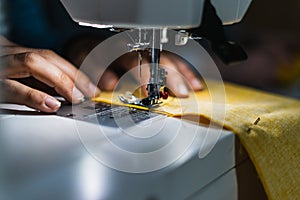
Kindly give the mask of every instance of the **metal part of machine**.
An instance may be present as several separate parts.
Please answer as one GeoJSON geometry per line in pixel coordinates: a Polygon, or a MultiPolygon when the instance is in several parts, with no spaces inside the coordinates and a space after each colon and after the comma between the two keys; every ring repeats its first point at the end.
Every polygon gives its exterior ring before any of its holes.
{"type": "Polygon", "coordinates": [[[159,98],[167,98],[168,94],[164,88],[166,84],[166,71],[159,66],[160,58],[160,53],[162,49],[162,44],[169,42],[167,36],[167,29],[188,30],[186,33],[180,32],[174,42],[177,45],[184,45],[189,39],[202,38],[209,40],[213,50],[221,59],[224,63],[229,64],[247,59],[247,55],[239,45],[232,41],[227,40],[224,33],[223,25],[237,23],[243,18],[252,0],[230,0],[226,1],[210,0],[150,0],[91,0],[87,1],[83,0],[61,0],[66,9],[74,21],[78,22],[81,25],[99,28],[118,28],[133,29],[146,30],[151,36],[145,39],[140,34],[138,41],[134,44],[128,44],[129,51],[141,51],[148,50],[150,55],[150,78],[147,87],[148,96],[135,104],[148,107],[160,103],[159,98]]]}
{"type": "Polygon", "coordinates": [[[167,73],[165,69],[160,67],[159,62],[160,64],[160,54],[162,50],[162,45],[167,41],[166,34],[167,29],[158,29],[152,28],[154,29],[138,29],[138,39],[127,45],[129,51],[134,51],[138,52],[138,66],[142,71],[142,56],[141,52],[148,51],[150,60],[150,77],[146,88],[148,95],[146,98],[141,99],[133,96],[133,94],[125,96],[120,97],[120,99],[123,103],[136,105],[148,107],[152,107],[154,105],[160,104],[159,98],[168,99],[168,93],[165,88],[166,82],[166,77],[167,73]]]}

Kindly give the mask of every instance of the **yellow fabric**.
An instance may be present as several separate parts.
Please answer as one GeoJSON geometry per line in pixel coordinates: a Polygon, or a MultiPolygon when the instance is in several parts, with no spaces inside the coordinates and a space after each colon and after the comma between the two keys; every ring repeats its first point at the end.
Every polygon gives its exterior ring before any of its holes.
{"type": "MultiPolygon", "coordinates": [[[[212,108],[215,104],[212,100],[212,93],[216,94],[224,92],[222,83],[211,82],[208,89],[200,92],[196,92],[195,95],[191,94],[189,98],[182,99],[170,98],[164,102],[164,105],[157,109],[157,111],[166,113],[171,116],[188,115],[201,115],[219,124],[223,124],[222,110],[225,107],[226,114],[224,120],[224,126],[230,129],[237,134],[248,153],[257,170],[269,199],[273,200],[296,199],[300,199],[300,101],[293,99],[267,93],[244,87],[232,84],[225,83],[225,89],[226,99],[225,106],[215,107],[221,111],[215,113],[212,117],[212,108]]],[[[107,93],[103,92],[100,97],[95,99],[97,101],[116,102],[120,102],[117,97],[117,94],[107,93]]]]}

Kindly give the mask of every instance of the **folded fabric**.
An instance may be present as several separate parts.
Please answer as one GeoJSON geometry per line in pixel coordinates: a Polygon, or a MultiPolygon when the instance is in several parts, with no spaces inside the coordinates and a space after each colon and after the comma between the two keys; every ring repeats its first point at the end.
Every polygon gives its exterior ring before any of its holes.
{"type": "MultiPolygon", "coordinates": [[[[159,108],[154,109],[155,112],[159,112],[173,116],[201,116],[206,118],[233,131],[239,138],[249,155],[256,168],[268,197],[271,200],[296,199],[300,199],[300,101],[295,99],[288,98],[228,83],[221,83],[212,81],[207,84],[207,89],[199,92],[191,92],[189,97],[181,99],[172,97],[168,98],[159,108]]],[[[100,101],[121,104],[118,98],[119,92],[104,92],[94,101],[100,101]]]]}

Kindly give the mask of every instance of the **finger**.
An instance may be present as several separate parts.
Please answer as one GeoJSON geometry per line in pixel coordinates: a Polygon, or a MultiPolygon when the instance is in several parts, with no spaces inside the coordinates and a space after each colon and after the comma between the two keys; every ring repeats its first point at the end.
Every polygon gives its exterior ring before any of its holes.
{"type": "Polygon", "coordinates": [[[3,46],[11,46],[16,44],[14,43],[12,43],[12,42],[8,40],[4,37],[1,35],[0,36],[0,45],[3,46]]]}
{"type": "Polygon", "coordinates": [[[6,43],[7,45],[3,45],[0,47],[2,48],[0,52],[0,55],[3,56],[22,53],[28,52],[32,52],[34,50],[30,48],[27,48],[15,45],[15,44],[8,45],[9,44],[11,43],[6,43]]]}
{"type": "Polygon", "coordinates": [[[58,55],[54,52],[50,50],[34,50],[38,53],[48,61],[55,65],[56,66],[70,77],[76,84],[76,85],[80,91],[82,91],[84,95],[88,97],[92,97],[96,96],[100,94],[100,89],[95,86],[85,74],[76,68],[76,67],[66,60],[58,55]]]}
{"type": "Polygon", "coordinates": [[[145,52],[136,53],[132,59],[131,57],[131,62],[128,62],[127,69],[130,69],[129,73],[134,77],[138,84],[138,87],[141,88],[142,93],[146,95],[148,94],[147,90],[147,86],[149,82],[150,76],[150,65],[148,52],[143,51],[145,52]]]}
{"type": "Polygon", "coordinates": [[[139,66],[131,70],[130,72],[135,78],[135,79],[138,83],[138,85],[141,89],[142,93],[146,95],[148,94],[147,90],[147,86],[149,82],[150,76],[150,64],[147,60],[143,60],[141,66],[139,66]]]}
{"type": "MultiPolygon", "coordinates": [[[[76,83],[76,85],[79,89],[79,90],[83,92],[85,96],[89,97],[93,97],[99,94],[100,92],[99,88],[96,87],[85,74],[80,71],[73,65],[69,62],[58,55],[54,52],[50,50],[39,49],[35,49],[27,48],[19,46],[7,46],[6,48],[5,46],[1,52],[1,55],[10,55],[14,54],[31,53],[29,52],[35,53],[41,56],[46,60],[50,62],[70,77],[72,81],[76,83]]],[[[27,74],[23,74],[22,73],[14,75],[14,78],[25,77],[30,76],[27,74]]]]}
{"type": "Polygon", "coordinates": [[[0,62],[1,60],[0,71],[0,78],[4,79],[7,78],[25,78],[31,76],[30,70],[26,67],[20,66],[22,65],[17,65],[14,60],[14,55],[5,55],[7,56],[2,56],[0,62]]]}
{"type": "Polygon", "coordinates": [[[84,97],[82,93],[74,86],[74,82],[69,78],[70,77],[54,65],[46,60],[42,57],[35,53],[29,52],[13,55],[3,57],[4,62],[7,69],[17,72],[23,72],[27,73],[29,72],[32,76],[46,84],[54,88],[57,92],[68,100],[74,103],[78,103],[82,101],[84,97]]]}
{"type": "Polygon", "coordinates": [[[166,69],[167,73],[167,86],[170,91],[173,95],[181,98],[188,97],[189,93],[188,88],[186,85],[183,75],[178,71],[176,65],[169,59],[165,57],[161,57],[161,66],[166,69]]]}
{"type": "Polygon", "coordinates": [[[186,61],[182,59],[178,56],[172,53],[171,53],[166,52],[162,53],[162,58],[168,59],[169,61],[173,63],[173,64],[184,77],[185,79],[185,81],[187,81],[189,85],[194,91],[198,91],[203,89],[203,86],[200,80],[199,79],[191,69],[189,65],[186,61]]]}
{"type": "Polygon", "coordinates": [[[148,83],[150,75],[150,71],[149,58],[147,54],[147,52],[140,52],[140,54],[136,52],[131,52],[126,54],[125,54],[112,63],[112,68],[115,70],[123,70],[127,72],[123,74],[121,79],[124,81],[125,80],[131,81],[127,79],[129,78],[133,78],[137,82],[139,87],[141,87],[144,94],[147,94],[146,89],[146,87],[148,83]]]}
{"type": "Polygon", "coordinates": [[[118,77],[113,71],[109,70],[105,70],[102,76],[101,77],[99,82],[98,85],[99,86],[101,90],[112,91],[116,86],[118,82],[118,77]]]}
{"type": "MultiPolygon", "coordinates": [[[[150,76],[150,70],[149,57],[144,52],[142,55],[142,64],[140,69],[139,67],[139,63],[138,54],[130,54],[130,56],[124,58],[123,62],[125,67],[127,70],[131,70],[130,72],[135,78],[139,83],[142,88],[142,91],[146,94],[147,94],[146,89],[146,85],[148,84],[150,76]]],[[[165,68],[168,74],[167,75],[167,86],[170,91],[172,95],[179,97],[187,97],[188,95],[188,90],[183,79],[181,75],[177,72],[176,67],[173,62],[172,62],[168,59],[162,57],[161,62],[161,67],[165,68]]]]}
{"type": "Polygon", "coordinates": [[[56,112],[60,107],[61,105],[62,104],[53,97],[47,94],[31,88],[24,85],[16,81],[10,80],[1,80],[0,83],[3,96],[3,100],[6,102],[14,103],[28,106],[29,107],[45,112],[56,112]]]}

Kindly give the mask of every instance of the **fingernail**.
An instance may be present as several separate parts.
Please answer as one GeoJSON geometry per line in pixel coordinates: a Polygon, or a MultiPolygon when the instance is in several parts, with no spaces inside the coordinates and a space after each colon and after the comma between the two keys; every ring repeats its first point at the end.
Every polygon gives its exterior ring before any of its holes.
{"type": "Polygon", "coordinates": [[[47,97],[45,101],[46,106],[54,110],[58,109],[61,105],[61,103],[57,100],[56,99],[51,97],[47,97]]]}
{"type": "Polygon", "coordinates": [[[201,87],[203,87],[201,82],[197,79],[193,79],[191,82],[193,88],[195,89],[199,89],[199,90],[203,88],[201,87]]]}
{"type": "Polygon", "coordinates": [[[180,95],[188,95],[188,91],[187,87],[183,84],[179,84],[181,85],[178,85],[178,91],[180,95]]]}
{"type": "Polygon", "coordinates": [[[78,101],[83,101],[84,100],[84,96],[75,86],[73,89],[73,98],[77,100],[78,101]]]}
{"type": "Polygon", "coordinates": [[[92,97],[97,96],[100,94],[100,89],[93,84],[91,82],[88,87],[91,94],[91,96],[94,96],[92,97]]]}

